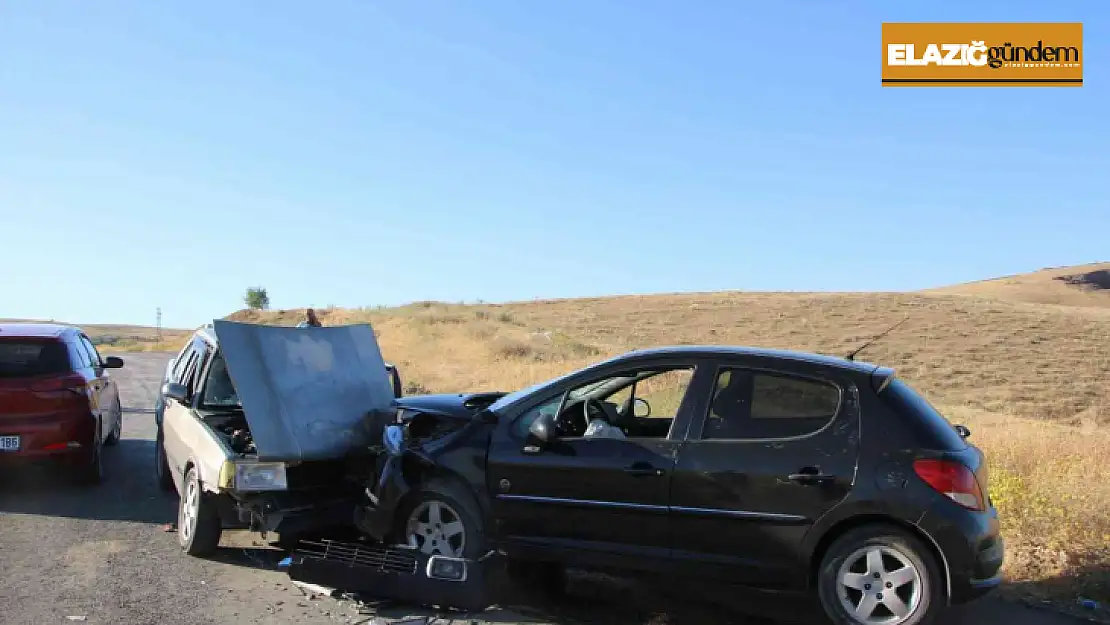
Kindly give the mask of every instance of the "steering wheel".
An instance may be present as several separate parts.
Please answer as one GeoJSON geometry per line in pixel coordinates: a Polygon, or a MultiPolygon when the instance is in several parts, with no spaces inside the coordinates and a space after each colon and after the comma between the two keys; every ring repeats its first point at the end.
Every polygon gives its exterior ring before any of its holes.
{"type": "Polygon", "coordinates": [[[583,402],[583,415],[586,429],[587,427],[588,430],[591,419],[591,406],[596,408],[597,411],[603,419],[607,422],[609,421],[608,416],[600,400],[593,398],[586,398],[583,402]]]}

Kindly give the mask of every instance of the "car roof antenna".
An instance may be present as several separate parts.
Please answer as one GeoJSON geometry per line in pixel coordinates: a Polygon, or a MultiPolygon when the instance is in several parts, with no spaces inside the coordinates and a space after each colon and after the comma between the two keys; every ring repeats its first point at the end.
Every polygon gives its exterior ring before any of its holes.
{"type": "Polygon", "coordinates": [[[888,328],[879,334],[875,336],[853,351],[846,356],[846,360],[853,361],[856,355],[889,333],[909,319],[909,315],[906,315],[903,319],[888,328]]]}

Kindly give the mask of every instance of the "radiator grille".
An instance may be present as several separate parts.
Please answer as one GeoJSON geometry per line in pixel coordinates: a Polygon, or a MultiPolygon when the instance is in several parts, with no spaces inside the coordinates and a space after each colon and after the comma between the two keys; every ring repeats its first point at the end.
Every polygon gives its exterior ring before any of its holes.
{"type": "Polygon", "coordinates": [[[296,555],[306,558],[345,564],[351,567],[367,567],[383,572],[406,574],[416,574],[418,567],[418,559],[415,551],[401,547],[391,547],[334,541],[325,539],[320,541],[301,541],[295,551],[296,555]]]}

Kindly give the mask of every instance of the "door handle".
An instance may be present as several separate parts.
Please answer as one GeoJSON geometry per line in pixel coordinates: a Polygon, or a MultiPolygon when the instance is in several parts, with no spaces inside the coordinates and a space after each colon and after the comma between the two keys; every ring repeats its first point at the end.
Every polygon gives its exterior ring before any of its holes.
{"type": "Polygon", "coordinates": [[[793,482],[805,485],[819,485],[828,483],[835,480],[835,476],[821,473],[816,467],[804,467],[799,472],[788,475],[787,479],[793,482]]]}
{"type": "Polygon", "coordinates": [[[636,463],[625,469],[624,470],[625,473],[636,477],[643,476],[662,476],[666,473],[664,470],[642,463],[636,463]]]}

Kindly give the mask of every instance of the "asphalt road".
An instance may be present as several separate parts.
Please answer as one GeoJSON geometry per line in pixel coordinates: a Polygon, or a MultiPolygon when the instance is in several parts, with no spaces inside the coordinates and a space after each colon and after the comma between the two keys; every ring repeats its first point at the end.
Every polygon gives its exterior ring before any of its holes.
{"type": "MultiPolygon", "coordinates": [[[[175,520],[177,497],[160,493],[154,482],[152,461],[155,430],[151,410],[167,354],[125,354],[125,368],[111,373],[119,380],[125,413],[123,441],[105,454],[107,482],[93,489],[74,488],[45,473],[23,471],[0,476],[0,623],[40,625],[54,623],[193,625],[212,623],[364,623],[376,625],[411,616],[433,616],[416,608],[392,607],[373,617],[359,613],[354,603],[307,595],[275,567],[282,554],[264,544],[257,535],[239,532],[225,534],[224,547],[216,557],[206,560],[187,557],[177,547],[176,536],[164,527],[175,520]]],[[[459,623],[634,625],[664,625],[818,623],[811,604],[761,595],[709,589],[700,584],[659,586],[608,577],[573,577],[569,596],[556,600],[514,594],[513,612],[498,611],[454,621],[459,623]]],[[[1075,621],[991,599],[949,613],[945,624],[1066,625],[1075,621]]],[[[453,621],[432,619],[438,625],[453,621]]]]}

